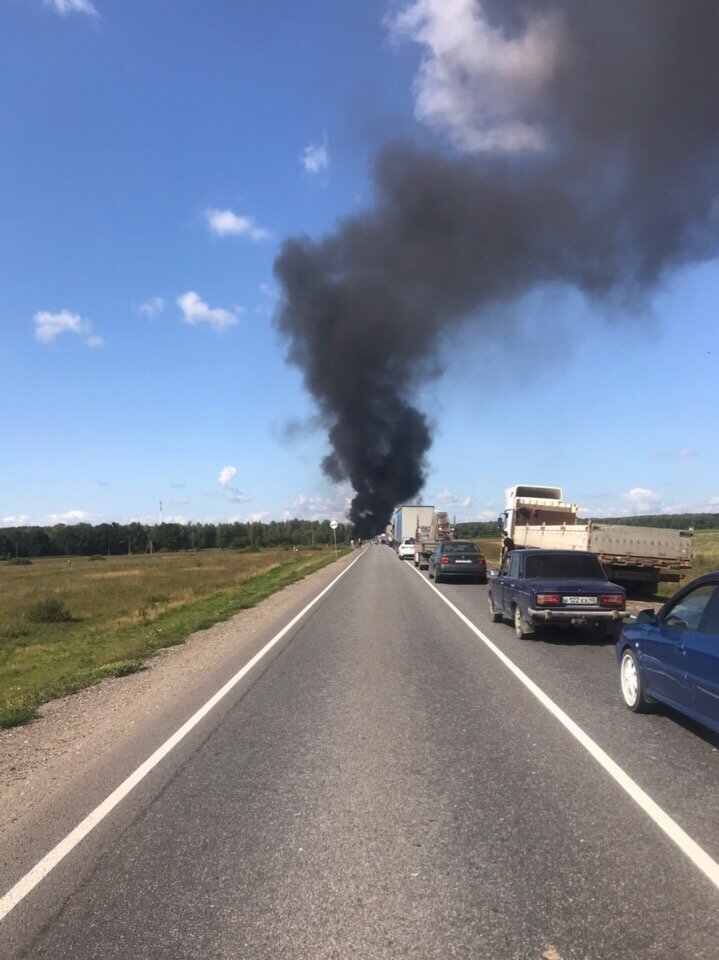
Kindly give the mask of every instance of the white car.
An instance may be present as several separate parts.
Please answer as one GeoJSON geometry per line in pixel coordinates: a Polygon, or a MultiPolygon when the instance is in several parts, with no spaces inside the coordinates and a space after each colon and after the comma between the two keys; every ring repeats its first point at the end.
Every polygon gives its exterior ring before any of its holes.
{"type": "Polygon", "coordinates": [[[414,538],[404,538],[398,548],[398,556],[400,560],[409,559],[414,559],[415,547],[415,542],[414,538]]]}

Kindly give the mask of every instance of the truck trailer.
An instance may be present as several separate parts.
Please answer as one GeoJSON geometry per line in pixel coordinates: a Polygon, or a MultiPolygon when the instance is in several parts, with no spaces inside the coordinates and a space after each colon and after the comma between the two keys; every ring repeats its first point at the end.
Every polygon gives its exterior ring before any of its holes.
{"type": "Polygon", "coordinates": [[[417,528],[421,526],[429,526],[434,512],[434,506],[426,505],[404,505],[397,508],[393,517],[392,534],[395,547],[405,538],[414,538],[417,528]]]}
{"type": "Polygon", "coordinates": [[[454,539],[454,529],[451,524],[447,512],[441,511],[433,513],[430,525],[418,525],[415,535],[415,546],[414,561],[415,567],[423,568],[428,567],[429,558],[436,548],[439,542],[454,539]]]}
{"type": "Polygon", "coordinates": [[[590,551],[598,556],[610,580],[648,595],[656,592],[659,582],[678,582],[691,566],[693,531],[613,524],[591,521],[583,522],[578,519],[578,505],[564,501],[562,488],[520,484],[506,490],[506,507],[500,522],[517,547],[590,551]]]}

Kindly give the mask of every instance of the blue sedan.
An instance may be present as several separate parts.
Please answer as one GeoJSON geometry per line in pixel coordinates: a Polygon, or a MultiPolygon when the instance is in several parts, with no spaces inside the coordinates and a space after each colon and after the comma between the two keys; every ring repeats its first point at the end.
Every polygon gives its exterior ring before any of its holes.
{"type": "Polygon", "coordinates": [[[719,733],[719,571],[698,578],[683,588],[656,613],[652,610],[640,611],[635,622],[626,624],[617,642],[616,653],[619,667],[621,692],[627,707],[634,712],[645,712],[656,700],[666,704],[719,733]]]}

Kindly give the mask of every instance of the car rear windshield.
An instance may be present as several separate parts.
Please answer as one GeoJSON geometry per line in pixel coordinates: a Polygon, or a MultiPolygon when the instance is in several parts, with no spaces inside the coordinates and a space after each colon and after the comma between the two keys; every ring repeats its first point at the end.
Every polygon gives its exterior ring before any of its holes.
{"type": "Polygon", "coordinates": [[[473,542],[453,541],[443,543],[442,547],[444,554],[471,553],[479,553],[477,546],[473,542]]]}
{"type": "Polygon", "coordinates": [[[574,578],[606,580],[606,576],[597,557],[585,554],[551,555],[527,556],[525,563],[525,575],[526,579],[547,578],[574,578]]]}

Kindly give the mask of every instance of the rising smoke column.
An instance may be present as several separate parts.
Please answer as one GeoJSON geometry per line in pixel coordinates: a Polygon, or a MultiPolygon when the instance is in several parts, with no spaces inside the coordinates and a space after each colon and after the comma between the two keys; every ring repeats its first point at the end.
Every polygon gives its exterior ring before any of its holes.
{"type": "Polygon", "coordinates": [[[331,450],[322,467],[331,480],[349,479],[355,492],[349,516],[361,537],[383,528],[394,506],[415,496],[422,489],[431,437],[426,417],[410,402],[419,379],[441,374],[435,355],[439,335],[465,322],[475,323],[480,339],[495,336],[488,309],[546,283],[570,285],[593,297],[618,294],[630,299],[649,290],[671,267],[717,254],[719,175],[719,4],[697,0],[562,0],[474,3],[470,0],[419,0],[402,8],[391,23],[394,34],[421,43],[426,54],[415,82],[416,117],[444,134],[454,149],[429,154],[408,143],[389,143],[374,161],[375,204],[361,215],[345,219],[325,239],[290,238],[284,244],[274,266],[283,294],[276,322],[328,428],[331,450]]]}

